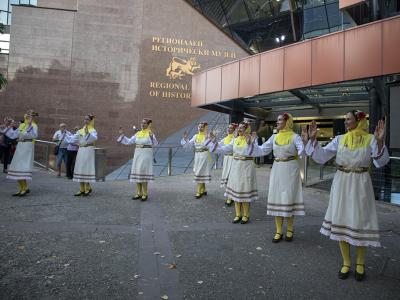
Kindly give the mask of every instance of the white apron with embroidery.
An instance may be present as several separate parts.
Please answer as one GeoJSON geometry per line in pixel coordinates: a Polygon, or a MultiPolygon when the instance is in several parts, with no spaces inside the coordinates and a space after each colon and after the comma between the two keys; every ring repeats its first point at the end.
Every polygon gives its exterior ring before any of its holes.
{"type": "MultiPolygon", "coordinates": [[[[257,181],[256,176],[255,165],[253,160],[239,160],[233,158],[230,170],[227,184],[226,189],[224,196],[228,198],[232,199],[237,202],[251,202],[258,199],[257,181]]],[[[253,147],[246,144],[246,147],[238,147],[235,143],[235,138],[233,141],[233,155],[240,156],[248,157],[250,151],[249,147],[253,147]]]]}
{"type": "MultiPolygon", "coordinates": [[[[305,215],[304,204],[302,192],[302,185],[300,173],[299,161],[297,159],[284,162],[274,161],[270,175],[269,190],[268,194],[267,211],[267,215],[289,217],[296,215],[305,215]]],[[[273,153],[275,158],[286,158],[296,156],[298,155],[298,151],[294,142],[293,141],[287,145],[277,145],[275,141],[273,143],[273,153]]]]}
{"type": "MultiPolygon", "coordinates": [[[[335,240],[343,240],[353,245],[360,246],[380,246],[379,237],[379,229],[373,188],[369,172],[357,173],[347,173],[337,170],[332,184],[329,205],[321,229],[321,233],[335,240]]],[[[350,151],[347,147],[339,146],[336,158],[336,164],[352,168],[357,167],[365,167],[369,166],[371,148],[367,147],[350,151]],[[365,161],[368,161],[368,166],[365,165],[365,161]]]]}
{"type": "Polygon", "coordinates": [[[135,142],[138,147],[136,147],[132,163],[131,171],[128,179],[132,182],[136,182],[140,183],[152,181],[154,180],[153,167],[153,148],[140,148],[140,145],[152,145],[152,139],[148,136],[141,138],[137,137],[135,142]]]}

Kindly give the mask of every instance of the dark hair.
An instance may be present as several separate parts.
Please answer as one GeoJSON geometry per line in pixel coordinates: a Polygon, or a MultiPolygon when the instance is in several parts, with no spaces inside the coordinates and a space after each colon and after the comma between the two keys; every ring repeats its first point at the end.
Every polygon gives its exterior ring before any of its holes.
{"type": "Polygon", "coordinates": [[[357,120],[356,113],[357,115],[357,110],[351,110],[346,113],[347,114],[349,113],[352,114],[355,119],[357,120]]]}
{"type": "Polygon", "coordinates": [[[250,125],[251,124],[247,121],[243,121],[239,124],[242,125],[247,129],[250,125]]]}
{"type": "Polygon", "coordinates": [[[39,115],[37,112],[31,109],[27,111],[26,114],[31,115],[33,117],[38,117],[39,115]]]}
{"type": "Polygon", "coordinates": [[[148,125],[152,123],[152,120],[148,118],[143,118],[143,120],[145,120],[147,124],[148,125]]]}
{"type": "Polygon", "coordinates": [[[359,121],[365,118],[366,116],[365,112],[357,110],[353,110],[346,112],[349,113],[353,115],[356,121],[359,121]]]}
{"type": "Polygon", "coordinates": [[[91,114],[87,114],[87,118],[88,116],[90,120],[93,120],[95,116],[96,115],[91,114]]]}

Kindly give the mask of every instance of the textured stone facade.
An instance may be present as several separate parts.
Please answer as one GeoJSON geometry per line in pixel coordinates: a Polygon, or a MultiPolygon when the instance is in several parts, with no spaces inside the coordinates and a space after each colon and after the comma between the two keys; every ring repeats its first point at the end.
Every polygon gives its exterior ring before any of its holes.
{"type": "Polygon", "coordinates": [[[117,1],[101,0],[81,0],[77,1],[38,1],[38,7],[14,7],[8,68],[8,85],[0,95],[0,109],[2,115],[7,115],[20,119],[26,109],[33,108],[39,112],[40,139],[49,140],[60,122],[65,122],[71,127],[81,124],[83,116],[87,113],[96,114],[96,128],[99,134],[98,146],[107,148],[109,166],[117,166],[131,157],[132,148],[118,146],[115,141],[120,125],[127,130],[134,124],[138,125],[142,117],[153,118],[154,130],[160,141],[206,112],[190,107],[191,73],[225,63],[240,57],[247,56],[246,52],[183,0],[121,0],[117,1]]]}

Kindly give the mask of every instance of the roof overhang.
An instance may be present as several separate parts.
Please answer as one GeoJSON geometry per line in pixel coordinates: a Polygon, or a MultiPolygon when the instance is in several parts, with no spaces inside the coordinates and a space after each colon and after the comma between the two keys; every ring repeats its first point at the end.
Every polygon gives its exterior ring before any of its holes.
{"type": "Polygon", "coordinates": [[[192,79],[192,106],[227,112],[237,110],[254,116],[270,115],[281,110],[308,110],[321,112],[336,108],[348,106],[362,108],[368,107],[369,98],[368,89],[374,77],[400,73],[400,16],[386,19],[327,35],[322,36],[251,56],[200,72],[194,75],[192,79]]]}

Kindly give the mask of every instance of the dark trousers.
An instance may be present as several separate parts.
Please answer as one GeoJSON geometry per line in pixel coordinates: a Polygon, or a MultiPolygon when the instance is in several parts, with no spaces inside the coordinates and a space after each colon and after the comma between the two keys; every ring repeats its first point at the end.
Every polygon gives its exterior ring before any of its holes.
{"type": "Polygon", "coordinates": [[[8,166],[9,163],[10,165],[11,159],[11,146],[0,146],[0,150],[1,152],[0,156],[3,163],[3,170],[7,170],[8,166]]]}
{"type": "Polygon", "coordinates": [[[73,178],[73,174],[75,163],[76,158],[77,154],[77,151],[67,151],[67,158],[66,169],[66,173],[67,177],[71,179],[73,178]]]}

